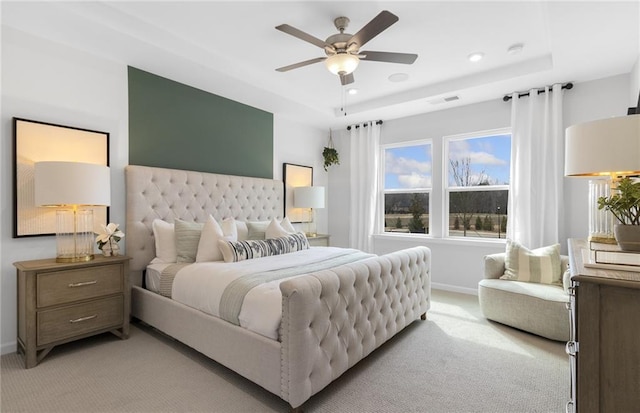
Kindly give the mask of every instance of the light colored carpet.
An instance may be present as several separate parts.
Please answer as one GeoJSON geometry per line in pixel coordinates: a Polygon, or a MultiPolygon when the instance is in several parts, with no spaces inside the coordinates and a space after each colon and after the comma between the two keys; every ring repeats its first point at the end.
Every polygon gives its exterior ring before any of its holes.
{"type": "MultiPolygon", "coordinates": [[[[417,321],[303,405],[305,413],[352,412],[423,412],[428,413],[455,412],[562,412],[569,395],[569,369],[563,343],[551,341],[484,320],[477,305],[477,297],[434,290],[432,308],[426,321],[417,321]]],[[[129,340],[120,340],[109,333],[57,347],[36,367],[26,370],[20,357],[14,353],[1,357],[1,412],[287,412],[290,406],[279,398],[193,350],[143,325],[133,324],[129,340]]]]}

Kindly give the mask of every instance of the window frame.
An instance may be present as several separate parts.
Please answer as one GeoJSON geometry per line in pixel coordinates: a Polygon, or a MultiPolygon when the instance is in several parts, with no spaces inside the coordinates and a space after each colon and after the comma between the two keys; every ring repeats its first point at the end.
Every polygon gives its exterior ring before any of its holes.
{"type": "MultiPolygon", "coordinates": [[[[483,138],[498,135],[509,135],[512,141],[512,131],[511,127],[501,128],[460,134],[444,136],[442,138],[442,164],[443,168],[442,175],[442,190],[443,194],[442,199],[442,230],[443,238],[460,240],[464,240],[468,239],[494,241],[494,238],[484,237],[470,237],[451,235],[449,226],[450,212],[450,196],[452,192],[478,192],[501,191],[507,191],[507,197],[509,194],[510,183],[501,185],[484,185],[462,186],[452,186],[449,184],[450,180],[449,155],[450,142],[454,141],[483,138]]],[[[512,154],[510,151],[510,164],[512,161],[511,156],[512,154]]],[[[511,175],[508,180],[511,181],[511,175]]]]}
{"type": "Polygon", "coordinates": [[[379,155],[381,160],[380,177],[379,176],[380,188],[379,195],[381,198],[382,211],[379,215],[380,224],[378,234],[381,235],[391,235],[395,236],[400,235],[414,237],[430,237],[432,225],[432,212],[433,199],[432,195],[433,189],[433,167],[434,145],[433,139],[428,138],[424,139],[408,141],[397,143],[380,144],[380,153],[379,155]],[[432,170],[431,171],[431,187],[427,188],[409,188],[405,189],[401,188],[386,189],[386,150],[392,148],[399,148],[413,146],[422,146],[425,145],[430,145],[432,170]],[[402,233],[388,232],[385,230],[386,214],[384,208],[386,194],[413,194],[415,193],[426,193],[429,197],[429,206],[427,211],[429,232],[424,234],[416,233],[402,233]]]}
{"type": "MultiPolygon", "coordinates": [[[[497,135],[509,135],[512,141],[512,131],[510,127],[504,127],[473,132],[397,142],[384,143],[380,145],[379,189],[378,194],[382,208],[381,212],[377,216],[379,230],[377,230],[375,236],[400,238],[404,237],[436,240],[466,244],[475,243],[479,245],[487,243],[506,243],[506,238],[475,237],[451,235],[449,228],[449,210],[450,196],[451,192],[474,191],[507,191],[508,195],[510,184],[502,185],[479,185],[466,187],[454,186],[449,186],[449,143],[454,140],[458,140],[487,137],[497,135]],[[431,175],[431,188],[406,189],[385,189],[386,153],[388,149],[421,145],[430,145],[432,166],[431,175]],[[385,232],[385,212],[384,207],[385,195],[395,193],[427,193],[429,197],[428,219],[429,233],[425,234],[390,232],[385,232]]],[[[512,161],[510,152],[510,163],[512,161]]]]}

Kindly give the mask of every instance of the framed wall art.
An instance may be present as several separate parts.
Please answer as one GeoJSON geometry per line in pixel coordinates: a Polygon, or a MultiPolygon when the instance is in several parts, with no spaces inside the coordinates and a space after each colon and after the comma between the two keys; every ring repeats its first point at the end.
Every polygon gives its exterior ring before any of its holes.
{"type": "MultiPolygon", "coordinates": [[[[13,171],[14,175],[13,188],[14,209],[13,214],[13,238],[54,235],[56,231],[56,208],[39,207],[35,205],[34,191],[34,163],[44,161],[58,161],[92,163],[109,166],[109,133],[13,117],[13,124],[14,149],[13,158],[13,171]]],[[[93,207],[94,225],[98,231],[101,224],[108,224],[108,207],[93,207]]]]}
{"type": "Polygon", "coordinates": [[[289,218],[292,223],[297,223],[310,222],[309,208],[294,208],[294,188],[302,186],[313,186],[313,168],[309,166],[298,165],[289,163],[283,163],[284,198],[285,216],[289,218]]]}

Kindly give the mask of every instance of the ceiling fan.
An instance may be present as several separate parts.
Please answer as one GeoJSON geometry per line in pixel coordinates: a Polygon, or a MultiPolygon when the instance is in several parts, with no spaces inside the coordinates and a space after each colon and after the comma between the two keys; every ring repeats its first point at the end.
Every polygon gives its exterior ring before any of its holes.
{"type": "Polygon", "coordinates": [[[419,57],[415,54],[374,51],[361,51],[360,48],[400,19],[389,11],[384,10],[362,28],[354,35],[344,32],[350,20],[346,17],[339,17],[334,20],[334,25],[340,32],[330,36],[324,41],[287,24],[278,25],[276,29],[324,49],[327,57],[319,57],[278,68],[277,71],[284,72],[301,67],[324,61],[329,71],[339,76],[342,85],[346,85],[354,82],[353,72],[361,60],[407,64],[412,64],[419,57]]]}

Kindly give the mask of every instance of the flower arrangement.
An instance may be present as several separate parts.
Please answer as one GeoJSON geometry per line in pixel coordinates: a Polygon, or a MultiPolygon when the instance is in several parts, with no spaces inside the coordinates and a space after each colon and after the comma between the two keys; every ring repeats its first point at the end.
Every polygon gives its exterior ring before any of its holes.
{"type": "Polygon", "coordinates": [[[122,231],[118,229],[119,224],[110,223],[107,225],[102,225],[103,231],[102,233],[97,234],[96,241],[98,248],[104,252],[107,250],[114,255],[118,255],[117,254],[118,247],[117,242],[126,235],[122,231]]]}

